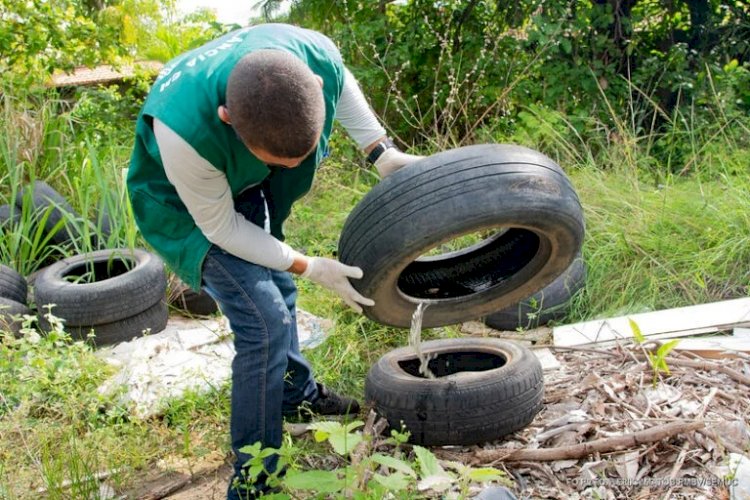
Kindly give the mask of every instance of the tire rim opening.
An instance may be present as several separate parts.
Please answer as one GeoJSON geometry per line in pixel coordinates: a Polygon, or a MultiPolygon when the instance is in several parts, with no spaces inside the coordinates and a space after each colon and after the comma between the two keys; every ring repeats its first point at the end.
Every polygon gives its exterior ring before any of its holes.
{"type": "Polygon", "coordinates": [[[120,258],[108,259],[110,260],[89,262],[79,264],[72,267],[66,271],[63,277],[65,281],[77,284],[89,284],[104,281],[124,274],[133,269],[134,263],[120,258]]]}
{"type": "MultiPolygon", "coordinates": [[[[440,378],[462,372],[478,372],[491,370],[504,366],[508,360],[504,355],[473,351],[463,351],[459,352],[446,353],[427,355],[431,358],[428,363],[429,369],[436,378],[440,378]]],[[[397,362],[405,372],[415,377],[427,379],[419,370],[420,364],[420,360],[416,357],[397,362]]]]}
{"type": "MultiPolygon", "coordinates": [[[[464,249],[435,255],[435,249],[431,249],[404,269],[398,279],[398,287],[404,294],[417,300],[430,300],[459,298],[477,293],[503,284],[513,277],[537,258],[542,244],[539,236],[530,230],[519,228],[509,228],[464,249]]],[[[449,241],[448,248],[456,241],[461,244],[465,237],[449,241]]],[[[468,236],[469,241],[478,233],[473,233],[468,236]]],[[[445,245],[436,246],[438,253],[445,245]]]]}

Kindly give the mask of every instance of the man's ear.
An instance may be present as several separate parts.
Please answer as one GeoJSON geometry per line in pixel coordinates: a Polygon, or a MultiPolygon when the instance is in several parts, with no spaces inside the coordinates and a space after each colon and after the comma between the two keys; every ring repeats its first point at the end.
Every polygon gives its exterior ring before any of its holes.
{"type": "Polygon", "coordinates": [[[231,121],[229,117],[228,109],[224,105],[220,105],[217,110],[217,113],[220,120],[226,124],[230,125],[231,121]]]}
{"type": "Polygon", "coordinates": [[[322,89],[324,85],[324,83],[322,77],[316,74],[315,77],[319,84],[322,89]]]}

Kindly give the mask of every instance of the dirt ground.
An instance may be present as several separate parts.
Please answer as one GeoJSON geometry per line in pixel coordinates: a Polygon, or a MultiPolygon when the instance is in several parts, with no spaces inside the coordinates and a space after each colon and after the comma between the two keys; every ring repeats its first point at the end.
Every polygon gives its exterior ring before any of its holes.
{"type": "MultiPolygon", "coordinates": [[[[465,448],[451,447],[432,449],[440,458],[504,469],[514,481],[513,491],[519,498],[570,499],[728,499],[731,481],[727,458],[730,453],[747,454],[750,449],[750,364],[744,359],[703,360],[677,353],[666,360],[671,373],[659,375],[655,385],[653,369],[644,358],[643,347],[614,347],[599,349],[566,349],[553,352],[561,366],[545,371],[544,408],[528,427],[501,440],[478,447],[465,448]]],[[[216,454],[203,464],[191,464],[193,480],[184,472],[172,481],[180,487],[167,494],[133,496],[142,499],[168,498],[174,500],[223,499],[231,472],[227,457],[216,454]]],[[[538,345],[545,343],[544,335],[533,339],[538,345]]],[[[389,449],[383,444],[380,451],[387,453],[389,449]]],[[[376,438],[374,448],[382,446],[376,438]]],[[[162,478],[161,487],[169,482],[162,478]]]]}
{"type": "Polygon", "coordinates": [[[232,473],[232,465],[225,464],[211,473],[209,473],[182,489],[166,497],[171,500],[222,500],[226,498],[227,486],[232,473]]]}

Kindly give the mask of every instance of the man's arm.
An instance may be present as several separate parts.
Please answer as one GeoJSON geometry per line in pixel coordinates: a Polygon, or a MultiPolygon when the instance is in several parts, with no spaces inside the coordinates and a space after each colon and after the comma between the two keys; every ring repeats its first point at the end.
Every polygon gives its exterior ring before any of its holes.
{"type": "Polygon", "coordinates": [[[342,124],[349,134],[368,155],[368,159],[374,164],[381,177],[385,177],[403,166],[423,158],[423,157],[406,154],[402,152],[388,139],[385,131],[367,102],[356,79],[346,67],[345,69],[344,84],[339,102],[336,111],[336,119],[342,124]]]}
{"type": "Polygon", "coordinates": [[[362,312],[361,305],[372,306],[374,302],[358,293],[349,282],[349,278],[362,278],[362,269],[342,264],[336,260],[318,257],[308,257],[296,251],[246,219],[235,210],[231,190],[225,175],[203,158],[187,142],[161,122],[154,119],[154,130],[166,174],[193,219],[209,241],[241,259],[273,269],[289,271],[316,282],[335,292],[355,311],[362,312]]]}
{"type": "MultiPolygon", "coordinates": [[[[230,253],[250,262],[281,271],[289,269],[294,260],[294,250],[246,219],[235,210],[231,190],[224,173],[215,168],[197,153],[193,147],[159,120],[154,119],[154,131],[167,177],[175,187],[178,194],[196,224],[210,242],[230,253]]],[[[302,261],[299,267],[306,267],[302,261]]]]}

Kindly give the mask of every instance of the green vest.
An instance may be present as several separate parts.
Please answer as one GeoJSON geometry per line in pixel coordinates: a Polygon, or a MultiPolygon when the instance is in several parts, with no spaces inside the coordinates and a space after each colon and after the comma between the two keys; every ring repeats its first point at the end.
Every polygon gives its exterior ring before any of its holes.
{"type": "Polygon", "coordinates": [[[128,191],[135,219],[144,238],[152,247],[187,284],[196,289],[200,288],[202,263],[211,244],[197,226],[166,176],[152,127],[153,118],[157,118],[188,142],[200,155],[225,174],[235,197],[246,188],[267,180],[267,197],[272,235],[283,241],[282,224],[290,213],[292,204],[310,189],[315,171],[326,151],[336,106],[342,90],[344,70],[338,50],[328,38],[316,32],[283,24],[265,24],[235,31],[181,56],[168,63],[155,82],[137,120],[135,144],[127,179],[128,191]],[[250,152],[239,139],[232,128],[218,119],[217,108],[225,102],[226,85],[231,71],[238,60],[248,53],[260,49],[275,49],[287,51],[305,62],[323,81],[326,115],[323,132],[316,150],[295,169],[279,169],[269,176],[270,170],[250,152]]]}

